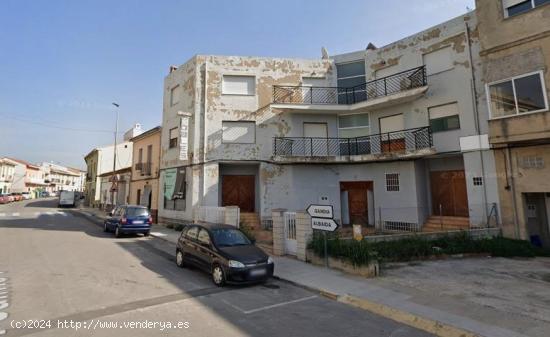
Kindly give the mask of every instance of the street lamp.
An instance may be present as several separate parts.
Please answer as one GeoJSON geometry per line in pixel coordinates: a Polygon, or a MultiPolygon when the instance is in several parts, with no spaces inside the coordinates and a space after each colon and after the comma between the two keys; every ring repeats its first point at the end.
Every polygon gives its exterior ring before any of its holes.
{"type": "Polygon", "coordinates": [[[111,188],[111,199],[113,208],[113,210],[116,205],[116,201],[114,197],[115,195],[115,188],[117,187],[115,179],[116,179],[115,170],[116,172],[116,163],[117,141],[118,128],[119,110],[119,104],[114,102],[111,104],[116,107],[116,115],[115,126],[114,139],[113,160],[112,185],[111,188]]]}

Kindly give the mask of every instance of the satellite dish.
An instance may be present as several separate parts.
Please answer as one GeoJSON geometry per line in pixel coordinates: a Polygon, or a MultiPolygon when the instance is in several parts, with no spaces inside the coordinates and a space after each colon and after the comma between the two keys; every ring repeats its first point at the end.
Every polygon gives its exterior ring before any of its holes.
{"type": "Polygon", "coordinates": [[[321,48],[322,59],[329,59],[329,55],[327,49],[324,47],[321,48]]]}

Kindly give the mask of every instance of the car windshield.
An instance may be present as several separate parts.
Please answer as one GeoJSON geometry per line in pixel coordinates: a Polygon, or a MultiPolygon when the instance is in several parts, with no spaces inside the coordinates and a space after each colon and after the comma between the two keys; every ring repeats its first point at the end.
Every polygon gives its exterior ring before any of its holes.
{"type": "Polygon", "coordinates": [[[147,208],[137,207],[128,207],[126,212],[126,216],[130,217],[145,216],[149,216],[149,212],[147,208]]]}
{"type": "Polygon", "coordinates": [[[251,244],[250,240],[240,231],[236,229],[221,228],[211,230],[213,236],[213,240],[215,244],[219,247],[226,247],[247,245],[251,244]]]}

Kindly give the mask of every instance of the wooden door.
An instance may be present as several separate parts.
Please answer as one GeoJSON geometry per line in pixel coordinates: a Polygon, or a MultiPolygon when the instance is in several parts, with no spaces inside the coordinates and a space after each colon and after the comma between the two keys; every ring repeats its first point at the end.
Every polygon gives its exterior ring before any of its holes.
{"type": "Polygon", "coordinates": [[[364,225],[368,224],[368,190],[372,188],[372,182],[341,182],[341,191],[348,191],[348,200],[349,216],[350,224],[360,224],[364,225]]]}
{"type": "Polygon", "coordinates": [[[255,206],[255,176],[251,175],[222,175],[222,206],[238,206],[242,212],[254,212],[255,206]]]}
{"type": "Polygon", "coordinates": [[[468,202],[467,195],[465,175],[464,170],[456,170],[452,171],[441,171],[431,172],[431,185],[433,212],[434,215],[440,215],[440,204],[442,216],[460,216],[465,217],[469,216],[468,202]]]}
{"type": "Polygon", "coordinates": [[[392,152],[401,152],[405,150],[406,146],[403,132],[404,128],[404,119],[403,114],[396,115],[385,117],[379,119],[380,128],[381,146],[381,150],[383,153],[392,152]]]}

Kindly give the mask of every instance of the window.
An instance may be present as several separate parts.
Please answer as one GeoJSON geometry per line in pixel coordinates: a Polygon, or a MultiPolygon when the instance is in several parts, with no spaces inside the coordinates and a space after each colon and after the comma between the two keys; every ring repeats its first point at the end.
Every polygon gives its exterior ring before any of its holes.
{"type": "Polygon", "coordinates": [[[196,240],[198,235],[199,229],[199,227],[195,226],[193,226],[187,230],[186,234],[186,238],[193,240],[196,240]]]}
{"type": "Polygon", "coordinates": [[[255,76],[242,76],[228,75],[224,75],[222,82],[222,94],[231,95],[255,95],[255,76]]]}
{"type": "Polygon", "coordinates": [[[178,141],[178,128],[173,128],[169,130],[169,148],[173,148],[177,147],[178,141]]]}
{"type": "Polygon", "coordinates": [[[538,72],[524,75],[501,81],[487,85],[487,91],[490,113],[491,118],[496,118],[516,115],[524,113],[543,111],[548,109],[548,107],[542,72],[538,72]]]}
{"type": "Polygon", "coordinates": [[[182,89],[179,85],[177,85],[171,89],[170,92],[170,106],[173,106],[179,103],[180,98],[182,89]]]}
{"type": "Polygon", "coordinates": [[[540,169],[544,168],[544,160],[542,157],[538,156],[525,156],[523,157],[522,157],[519,163],[520,167],[524,168],[525,169],[540,169]]]}
{"type": "Polygon", "coordinates": [[[144,149],[140,148],[138,154],[138,163],[142,163],[143,155],[143,150],[144,149]]]}
{"type": "Polygon", "coordinates": [[[200,244],[208,246],[209,244],[210,246],[210,237],[208,233],[205,229],[200,229],[197,239],[200,244]]]}
{"type": "Polygon", "coordinates": [[[439,73],[453,68],[452,51],[451,47],[449,46],[444,48],[443,48],[423,55],[423,62],[426,66],[427,75],[431,75],[439,73]]]}
{"type": "Polygon", "coordinates": [[[369,114],[367,113],[365,114],[359,114],[339,115],[338,118],[339,136],[343,138],[350,138],[366,136],[370,134],[370,125],[369,114]]]}
{"type": "Polygon", "coordinates": [[[439,106],[433,107],[428,108],[429,115],[430,121],[430,126],[433,132],[437,132],[460,129],[460,123],[457,103],[452,103],[439,106]]]}
{"type": "Polygon", "coordinates": [[[399,174],[397,173],[388,173],[385,175],[386,181],[386,191],[400,191],[399,174]]]}
{"type": "Polygon", "coordinates": [[[481,177],[473,177],[473,185],[476,186],[482,186],[483,184],[483,178],[481,177]]]}
{"type": "Polygon", "coordinates": [[[171,168],[163,171],[163,180],[164,184],[163,188],[164,196],[164,209],[169,210],[174,210],[181,211],[185,210],[186,206],[186,172],[185,168],[171,168]]]}
{"type": "Polygon", "coordinates": [[[355,97],[352,97],[352,94],[346,92],[345,88],[349,88],[363,84],[366,82],[365,77],[365,64],[364,60],[355,61],[346,63],[336,64],[337,74],[338,98],[338,102],[341,103],[353,102],[355,98],[356,100],[363,98],[358,96],[366,94],[359,92],[355,91],[355,97]]]}
{"type": "Polygon", "coordinates": [[[503,4],[505,17],[509,17],[524,13],[534,8],[545,4],[550,3],[550,0],[503,0],[503,4]]]}
{"type": "Polygon", "coordinates": [[[222,143],[248,143],[252,144],[255,143],[255,121],[222,121],[222,143]]]}

